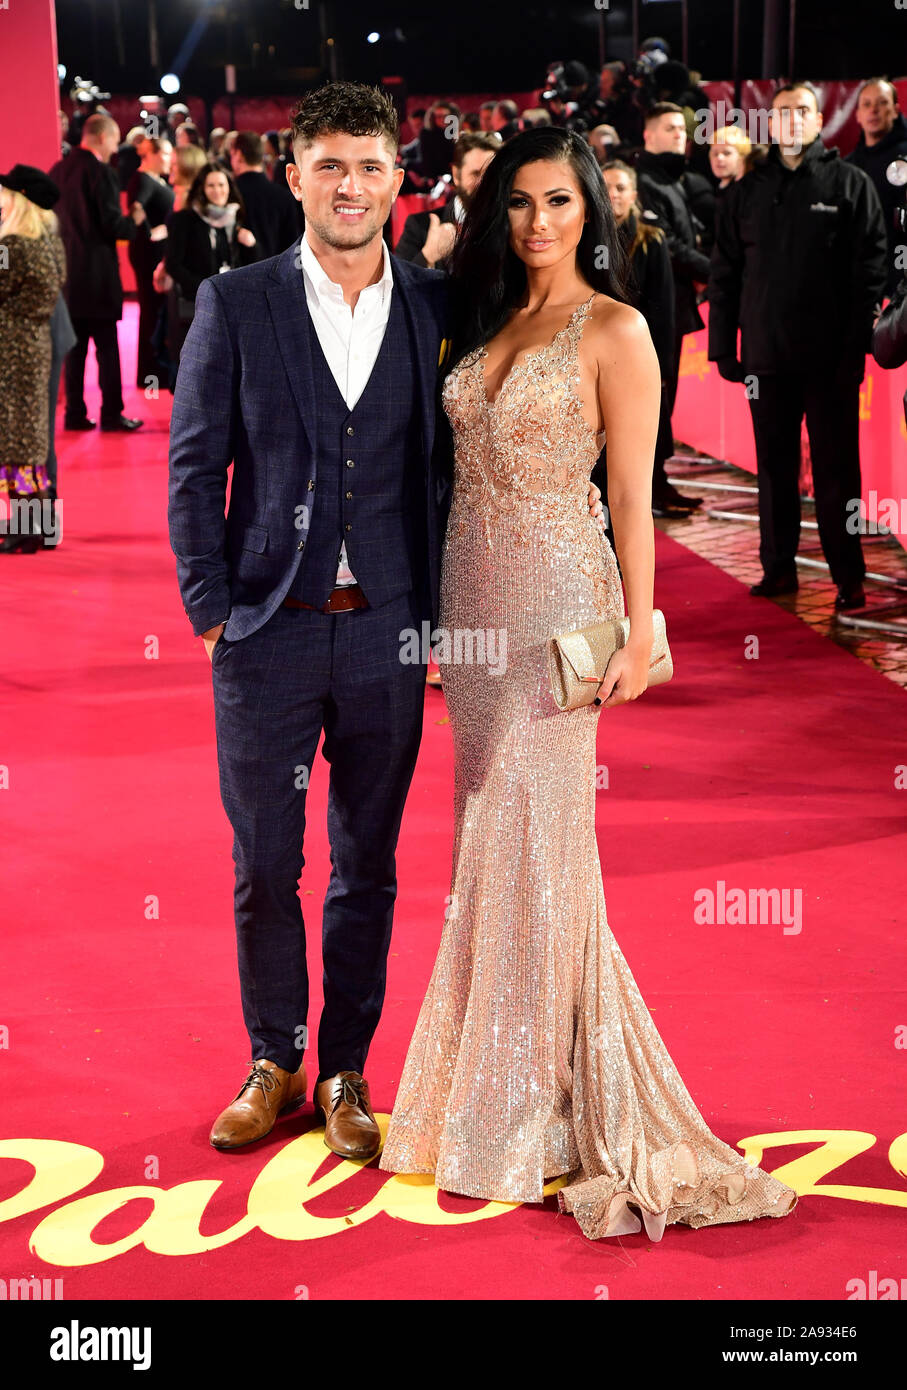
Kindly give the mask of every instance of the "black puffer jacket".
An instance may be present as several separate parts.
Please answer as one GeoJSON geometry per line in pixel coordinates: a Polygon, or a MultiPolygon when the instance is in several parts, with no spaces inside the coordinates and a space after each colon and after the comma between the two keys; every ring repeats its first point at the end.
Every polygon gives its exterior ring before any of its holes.
{"type": "Polygon", "coordinates": [[[807,147],[800,165],[792,171],[782,161],[775,145],[766,160],[726,190],[718,203],[709,288],[709,359],[736,358],[738,326],[741,331],[740,359],[746,373],[773,373],[835,368],[843,364],[862,375],[863,361],[870,348],[873,318],[884,291],[887,272],[887,246],[881,204],[869,177],[816,140],[807,147]]]}

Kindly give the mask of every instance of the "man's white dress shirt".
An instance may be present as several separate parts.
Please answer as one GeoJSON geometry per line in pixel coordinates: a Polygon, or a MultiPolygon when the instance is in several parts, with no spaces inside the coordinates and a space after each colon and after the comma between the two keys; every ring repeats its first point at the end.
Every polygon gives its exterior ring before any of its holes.
{"type": "MultiPolygon", "coordinates": [[[[383,270],[382,279],[360,291],[354,312],[345,301],[341,286],[329,278],[303,235],[300,258],[307,303],[321,348],[347,409],[353,409],[368,382],[383,341],[389,319],[393,281],[391,262],[386,243],[382,238],[383,270]]],[[[336,587],[344,587],[357,582],[349,567],[345,543],[341,542],[336,587]]]]}

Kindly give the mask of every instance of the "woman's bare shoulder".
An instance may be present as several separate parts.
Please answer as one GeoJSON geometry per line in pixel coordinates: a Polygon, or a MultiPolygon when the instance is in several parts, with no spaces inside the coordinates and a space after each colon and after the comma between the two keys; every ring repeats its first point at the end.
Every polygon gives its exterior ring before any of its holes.
{"type": "Polygon", "coordinates": [[[651,337],[645,317],[632,306],[600,293],[592,302],[589,319],[590,336],[595,353],[602,361],[612,359],[618,353],[623,356],[635,350],[646,352],[651,345],[651,337]]]}
{"type": "Polygon", "coordinates": [[[642,329],[647,329],[646,321],[641,313],[631,305],[620,301],[606,294],[598,293],[592,303],[590,313],[591,324],[595,327],[607,328],[609,332],[614,332],[631,337],[642,329]]]}

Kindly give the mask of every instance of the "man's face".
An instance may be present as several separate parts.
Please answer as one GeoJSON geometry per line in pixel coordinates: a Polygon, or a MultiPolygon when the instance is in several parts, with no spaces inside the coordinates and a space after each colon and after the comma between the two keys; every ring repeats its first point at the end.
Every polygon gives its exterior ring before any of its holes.
{"type": "Polygon", "coordinates": [[[352,250],[366,245],[380,235],[404,177],[404,170],[395,166],[395,152],[383,136],[357,136],[338,132],[319,136],[305,148],[298,142],[295,148],[296,164],[287,166],[287,180],[293,194],[302,205],[307,225],[325,245],[341,250],[352,250]]]}
{"type": "Polygon", "coordinates": [[[684,154],[686,148],[687,136],[684,118],[680,112],[674,113],[669,112],[650,122],[646,127],[644,133],[644,141],[646,150],[653,154],[672,153],[684,154]]]}
{"type": "Polygon", "coordinates": [[[613,94],[615,82],[614,78],[614,74],[612,70],[606,68],[601,71],[599,82],[599,92],[601,100],[606,101],[610,99],[613,94]]]}
{"type": "Polygon", "coordinates": [[[875,139],[882,139],[892,128],[897,112],[893,91],[887,83],[871,84],[864,89],[859,98],[856,111],[857,122],[866,136],[875,139]]]}
{"type": "Polygon", "coordinates": [[[452,165],[451,169],[453,185],[464,204],[468,206],[486,166],[494,156],[494,152],[482,149],[472,149],[467,152],[461,166],[452,165]]]}
{"type": "Polygon", "coordinates": [[[798,153],[817,138],[823,122],[822,114],[818,112],[814,96],[808,89],[800,88],[774,96],[769,121],[769,132],[771,137],[783,150],[798,153]]]}
{"type": "Polygon", "coordinates": [[[483,132],[489,133],[495,130],[494,118],[495,114],[494,108],[482,108],[479,113],[480,123],[480,127],[483,132]]]}

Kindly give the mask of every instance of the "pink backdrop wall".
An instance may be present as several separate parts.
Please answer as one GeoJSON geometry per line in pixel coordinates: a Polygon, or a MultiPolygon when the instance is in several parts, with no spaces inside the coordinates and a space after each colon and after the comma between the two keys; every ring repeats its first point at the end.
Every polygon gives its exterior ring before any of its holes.
{"type": "Polygon", "coordinates": [[[0,172],[7,172],[14,163],[23,163],[46,169],[59,158],[58,94],[56,32],[53,0],[10,0],[9,8],[0,8],[0,172]]]}

